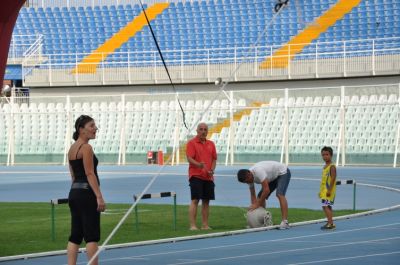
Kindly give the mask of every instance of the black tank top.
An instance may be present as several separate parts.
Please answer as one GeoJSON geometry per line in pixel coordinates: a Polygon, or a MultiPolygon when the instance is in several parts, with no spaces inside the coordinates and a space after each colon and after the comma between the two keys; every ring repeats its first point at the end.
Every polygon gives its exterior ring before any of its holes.
{"type": "MultiPolygon", "coordinates": [[[[74,160],[69,160],[69,163],[71,167],[74,174],[75,178],[74,182],[83,183],[88,183],[88,181],[87,177],[85,173],[83,162],[83,158],[79,159],[77,157],[79,151],[83,144],[81,146],[80,145],[76,154],[76,159],[74,160]]],[[[97,157],[94,154],[93,156],[94,172],[97,179],[98,184],[100,185],[99,179],[97,171],[98,161],[97,157]]]]}

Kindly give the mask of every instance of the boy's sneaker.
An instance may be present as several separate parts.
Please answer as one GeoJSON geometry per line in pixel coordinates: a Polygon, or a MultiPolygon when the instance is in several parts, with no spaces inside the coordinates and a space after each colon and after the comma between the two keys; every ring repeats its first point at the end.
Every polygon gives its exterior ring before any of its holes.
{"type": "Polygon", "coordinates": [[[336,228],[335,224],[330,224],[329,223],[325,224],[325,225],[321,227],[321,230],[334,230],[336,228]]]}
{"type": "Polygon", "coordinates": [[[290,228],[289,224],[287,220],[283,220],[280,224],[279,228],[277,228],[281,230],[288,229],[290,228]]]}

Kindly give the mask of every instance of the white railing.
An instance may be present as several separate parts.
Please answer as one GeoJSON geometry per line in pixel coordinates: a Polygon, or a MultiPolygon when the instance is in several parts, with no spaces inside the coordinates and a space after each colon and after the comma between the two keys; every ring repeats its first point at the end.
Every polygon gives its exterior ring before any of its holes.
{"type": "MultiPolygon", "coordinates": [[[[398,166],[397,156],[399,140],[400,84],[388,84],[384,85],[291,89],[247,90],[236,90],[225,94],[216,92],[205,92],[179,93],[179,97],[186,113],[186,122],[191,128],[210,103],[214,102],[202,120],[208,123],[210,127],[228,119],[232,121],[220,133],[214,134],[211,138],[216,144],[223,162],[222,156],[226,155],[226,162],[250,162],[238,157],[257,155],[288,163],[320,163],[320,148],[326,144],[335,148],[336,162],[342,165],[355,164],[384,164],[388,166],[398,166]],[[233,120],[234,115],[238,115],[243,110],[249,111],[238,120],[233,120]]],[[[28,101],[20,102],[14,98],[0,102],[0,120],[4,126],[0,127],[0,132],[8,137],[0,138],[0,163],[5,163],[4,157],[8,157],[8,164],[31,163],[63,163],[71,140],[74,120],[81,114],[93,116],[100,130],[93,144],[96,153],[103,156],[102,162],[123,164],[144,161],[146,150],[163,146],[170,156],[173,149],[178,151],[177,144],[186,142],[181,112],[174,93],[150,93],[144,94],[93,95],[68,95],[52,97],[30,97],[28,101]],[[134,154],[138,155],[140,160],[132,160],[127,157],[134,154]],[[36,155],[40,158],[35,161],[24,160],[36,155]],[[107,161],[106,155],[112,155],[112,159],[107,161]]]]}
{"type": "MultiPolygon", "coordinates": [[[[289,45],[286,54],[278,56],[273,54],[282,46],[268,46],[221,48],[188,50],[164,50],[163,54],[174,82],[180,83],[191,82],[213,82],[217,78],[227,79],[240,63],[241,67],[236,73],[233,81],[243,81],[281,79],[297,79],[384,75],[400,73],[400,38],[385,38],[383,39],[373,39],[335,42],[320,42],[308,44],[301,53],[294,55],[294,51],[304,44],[289,45]],[[265,61],[265,67],[259,66],[265,61]]],[[[99,54],[98,56],[106,59],[97,65],[80,63],[82,59],[89,55],[81,53],[71,54],[56,54],[46,55],[47,61],[39,64],[37,69],[24,76],[25,84],[29,86],[78,85],[96,85],[166,83],[168,80],[160,58],[157,51],[142,51],[138,52],[117,52],[111,55],[99,54]],[[74,70],[78,67],[86,66],[93,70],[89,73],[74,74],[74,70]]]]}
{"type": "MultiPolygon", "coordinates": [[[[83,6],[81,7],[92,6],[90,7],[99,6],[105,6],[135,4],[139,4],[139,1],[135,0],[136,1],[128,0],[28,0],[26,6],[35,8],[60,7],[68,7],[66,8],[74,7],[78,7],[83,6]]],[[[141,0],[145,4],[151,4],[161,2],[176,2],[174,3],[181,2],[183,3],[188,2],[193,2],[196,0],[141,0]]]]}
{"type": "Polygon", "coordinates": [[[12,37],[9,49],[8,58],[8,64],[20,64],[24,58],[32,52],[33,49],[37,53],[42,54],[43,50],[43,34],[36,34],[34,35],[12,35],[12,37]]]}
{"type": "Polygon", "coordinates": [[[43,35],[38,35],[38,36],[35,42],[25,51],[23,55],[24,57],[22,63],[25,67],[22,70],[22,75],[25,76],[31,72],[40,62],[44,60],[43,55],[43,35]]]}

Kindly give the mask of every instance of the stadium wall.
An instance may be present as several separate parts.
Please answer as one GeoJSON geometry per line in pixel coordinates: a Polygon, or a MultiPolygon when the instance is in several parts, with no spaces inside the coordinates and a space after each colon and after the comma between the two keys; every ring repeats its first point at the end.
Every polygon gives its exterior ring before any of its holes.
{"type": "MultiPolygon", "coordinates": [[[[400,83],[400,75],[395,76],[366,77],[354,78],[319,79],[313,80],[297,80],[293,81],[289,80],[283,81],[272,81],[250,82],[230,83],[228,86],[228,90],[251,90],[268,89],[301,88],[335,87],[340,86],[353,86],[374,85],[400,83]]],[[[156,85],[118,86],[100,86],[78,87],[39,87],[31,88],[30,95],[35,96],[63,96],[67,94],[74,95],[117,95],[127,93],[131,94],[134,93],[171,93],[172,89],[170,85],[156,85]]],[[[176,87],[178,92],[189,92],[212,91],[216,91],[217,87],[213,84],[177,84],[176,87]]]]}

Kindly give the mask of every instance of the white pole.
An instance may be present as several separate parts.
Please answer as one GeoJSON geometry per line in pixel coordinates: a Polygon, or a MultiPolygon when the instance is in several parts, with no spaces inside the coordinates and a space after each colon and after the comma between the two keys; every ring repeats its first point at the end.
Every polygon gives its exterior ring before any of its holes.
{"type": "Polygon", "coordinates": [[[172,154],[171,165],[173,166],[175,162],[177,152],[177,148],[179,141],[179,128],[178,123],[179,125],[178,105],[178,97],[179,96],[175,95],[175,122],[174,137],[172,154]]]}
{"type": "Polygon", "coordinates": [[[211,50],[207,49],[207,72],[208,82],[211,82],[210,71],[210,51],[211,50]]]}
{"type": "Polygon", "coordinates": [[[122,165],[121,164],[125,165],[126,161],[126,145],[125,136],[126,138],[125,130],[126,124],[125,126],[126,121],[125,112],[125,94],[122,94],[121,97],[121,101],[122,109],[120,113],[122,117],[121,116],[121,120],[122,126],[120,136],[120,141],[119,152],[118,165],[122,165]]]}
{"type": "Polygon", "coordinates": [[[232,90],[231,93],[231,98],[232,108],[231,125],[230,123],[231,137],[230,147],[231,159],[230,164],[233,165],[234,163],[234,152],[235,134],[235,130],[234,115],[234,111],[236,107],[237,106],[233,105],[234,103],[234,94],[232,90]]]}
{"type": "Polygon", "coordinates": [[[102,71],[102,84],[105,85],[105,75],[104,60],[104,53],[101,53],[101,57],[102,59],[101,63],[102,71]]]}
{"type": "Polygon", "coordinates": [[[345,164],[345,110],[344,106],[345,90],[344,86],[341,86],[341,103],[339,116],[340,120],[340,126],[338,138],[337,157],[336,162],[336,166],[339,166],[339,161],[341,157],[341,165],[344,166],[345,164]]]}
{"type": "Polygon", "coordinates": [[[399,142],[400,132],[400,122],[397,127],[397,131],[395,145],[395,149],[394,158],[393,167],[395,168],[397,167],[397,163],[398,149],[399,142]]]}
{"type": "Polygon", "coordinates": [[[153,52],[154,54],[153,58],[154,62],[154,82],[157,84],[158,83],[157,78],[157,63],[156,54],[157,53],[153,52]]]}
{"type": "Polygon", "coordinates": [[[374,77],[376,75],[375,66],[375,40],[372,40],[372,73],[374,77]]]}
{"type": "Polygon", "coordinates": [[[283,159],[285,154],[285,163],[287,166],[289,162],[288,145],[288,90],[286,87],[285,92],[285,98],[284,117],[284,127],[282,140],[281,149],[281,157],[280,162],[283,163],[283,159]]]}
{"type": "MultiPolygon", "coordinates": [[[[399,140],[400,136],[400,121],[398,122],[397,131],[395,145],[395,150],[393,166],[395,169],[397,166],[397,162],[398,150],[399,152],[398,148],[400,139],[399,140]]],[[[400,82],[398,86],[399,90],[399,94],[400,92],[400,82]]],[[[400,105],[400,99],[399,97],[398,101],[399,107],[400,105]]]]}
{"type": "MultiPolygon", "coordinates": [[[[237,68],[237,49],[235,45],[234,52],[234,66],[236,70],[237,68]]],[[[237,81],[237,71],[235,71],[234,76],[234,81],[237,81]]]]}
{"type": "Polygon", "coordinates": [[[66,109],[67,127],[65,136],[64,147],[64,154],[63,165],[65,166],[67,163],[68,158],[67,155],[69,147],[69,145],[71,137],[71,132],[72,126],[71,119],[72,121],[71,114],[71,108],[70,95],[67,95],[66,100],[66,109]]]}
{"type": "Polygon", "coordinates": [[[78,75],[79,77],[79,72],[78,63],[77,54],[75,54],[75,68],[77,71],[75,73],[76,85],[79,86],[78,75]]]}
{"type": "Polygon", "coordinates": [[[231,128],[229,128],[228,135],[227,147],[226,152],[225,166],[229,165],[228,164],[228,160],[230,155],[230,150],[231,136],[232,138],[231,133],[231,128]]]}
{"type": "Polygon", "coordinates": [[[343,70],[343,74],[345,78],[347,76],[346,69],[346,41],[343,41],[343,63],[344,61],[343,70]]]}
{"type": "Polygon", "coordinates": [[[132,84],[131,75],[130,59],[130,52],[126,53],[128,54],[127,58],[128,62],[128,84],[132,84]]]}
{"type": "MultiPolygon", "coordinates": [[[[232,148],[233,130],[233,103],[234,105],[233,98],[233,91],[230,91],[229,98],[230,98],[229,102],[230,118],[230,125],[228,135],[228,139],[227,148],[225,165],[227,166],[228,164],[229,156],[232,155],[232,148]]],[[[232,162],[232,156],[231,158],[231,164],[232,162]]]]}
{"type": "Polygon", "coordinates": [[[341,86],[341,111],[342,129],[342,135],[341,137],[342,141],[341,146],[342,144],[342,161],[341,159],[342,166],[345,166],[346,156],[346,121],[345,114],[346,116],[345,101],[345,87],[343,86],[341,86]]]}
{"type": "Polygon", "coordinates": [[[48,62],[49,66],[49,85],[52,86],[52,76],[51,61],[51,55],[49,55],[49,64],[48,62]]]}
{"type": "Polygon", "coordinates": [[[336,163],[336,167],[340,166],[339,165],[340,154],[341,148],[341,142],[342,138],[341,140],[342,132],[341,134],[342,130],[342,125],[340,125],[339,133],[338,138],[337,154],[336,163]]]}
{"type": "Polygon", "coordinates": [[[289,145],[288,132],[289,122],[288,105],[288,98],[289,98],[288,94],[288,90],[286,87],[285,94],[285,137],[285,162],[287,166],[289,163],[289,145]]]}
{"type": "Polygon", "coordinates": [[[10,117],[9,130],[8,140],[8,149],[7,166],[12,165],[14,165],[14,140],[15,136],[14,129],[14,98],[12,95],[9,103],[10,105],[10,117]]]}
{"type": "Polygon", "coordinates": [[[289,44],[288,47],[288,59],[287,57],[288,61],[288,79],[291,79],[291,62],[290,58],[291,48],[291,44],[289,44]]]}
{"type": "Polygon", "coordinates": [[[184,83],[184,70],[183,55],[183,51],[181,48],[181,83],[184,83]]]}
{"type": "Polygon", "coordinates": [[[320,77],[318,75],[318,42],[316,43],[315,56],[316,56],[315,59],[315,74],[316,78],[320,77]]]}
{"type": "Polygon", "coordinates": [[[258,64],[257,57],[258,59],[257,54],[258,54],[257,51],[257,47],[254,47],[255,51],[254,66],[254,77],[257,77],[258,73],[258,64]]]}
{"type": "Polygon", "coordinates": [[[272,48],[272,44],[270,47],[270,74],[271,78],[273,74],[273,57],[272,48]]]}

